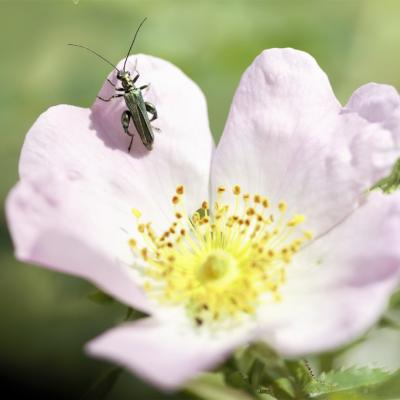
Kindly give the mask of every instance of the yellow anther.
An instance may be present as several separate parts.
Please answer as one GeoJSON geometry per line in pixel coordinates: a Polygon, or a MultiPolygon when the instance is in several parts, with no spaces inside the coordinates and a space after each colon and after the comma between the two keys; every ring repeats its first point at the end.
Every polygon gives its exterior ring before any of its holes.
{"type": "Polygon", "coordinates": [[[287,222],[287,226],[290,227],[294,227],[304,222],[305,220],[305,216],[301,214],[297,215],[296,215],[291,219],[287,222]]]}
{"type": "Polygon", "coordinates": [[[299,245],[295,243],[293,244],[292,244],[290,248],[292,252],[297,252],[300,248],[301,245],[299,245]]]}
{"type": "Polygon", "coordinates": [[[255,211],[254,208],[250,208],[246,211],[246,215],[251,216],[255,215],[255,211]]]}
{"type": "Polygon", "coordinates": [[[133,207],[131,211],[132,213],[136,218],[140,218],[142,214],[141,213],[138,209],[134,208],[133,207]]]}
{"type": "Polygon", "coordinates": [[[175,205],[179,203],[180,199],[178,196],[174,195],[172,198],[172,203],[175,205]]]}
{"type": "Polygon", "coordinates": [[[309,230],[304,231],[303,233],[306,238],[306,239],[310,240],[313,239],[313,232],[309,230]]]}
{"type": "Polygon", "coordinates": [[[177,185],[176,192],[179,196],[180,195],[184,194],[184,187],[183,185],[179,185],[178,187],[177,185]]]}
{"type": "Polygon", "coordinates": [[[279,211],[282,213],[285,213],[287,209],[287,206],[286,202],[282,201],[281,200],[278,204],[279,211]]]}
{"type": "Polygon", "coordinates": [[[144,284],[144,290],[148,292],[149,291],[151,290],[153,286],[152,285],[149,281],[146,281],[144,284]]]}
{"type": "Polygon", "coordinates": [[[146,248],[142,248],[141,251],[142,256],[145,261],[149,260],[148,259],[148,249],[146,248]]]}
{"type": "Polygon", "coordinates": [[[272,235],[271,234],[271,233],[267,231],[263,236],[263,240],[266,241],[270,239],[272,235]]]}
{"type": "MultiPolygon", "coordinates": [[[[152,229],[150,223],[135,223],[141,237],[138,245],[135,237],[129,240],[129,248],[145,261],[145,289],[150,297],[162,303],[173,305],[183,304],[195,325],[215,324],[222,320],[232,318],[236,320],[243,314],[253,314],[262,301],[280,300],[281,289],[286,280],[286,271],[293,258],[307,240],[312,238],[311,231],[290,229],[305,221],[304,215],[279,215],[286,212],[287,206],[284,201],[270,205],[269,200],[259,194],[242,193],[240,185],[234,185],[230,197],[237,196],[232,205],[225,204],[221,195],[211,206],[206,200],[194,214],[187,216],[186,212],[180,205],[174,208],[172,221],[166,230],[160,233],[152,229]],[[143,241],[146,247],[140,247],[143,241]]],[[[174,205],[182,203],[185,188],[180,184],[171,198],[174,205]]],[[[224,187],[220,186],[216,189],[218,195],[227,191],[224,187]]],[[[139,219],[141,213],[133,208],[132,214],[139,219]]]]}

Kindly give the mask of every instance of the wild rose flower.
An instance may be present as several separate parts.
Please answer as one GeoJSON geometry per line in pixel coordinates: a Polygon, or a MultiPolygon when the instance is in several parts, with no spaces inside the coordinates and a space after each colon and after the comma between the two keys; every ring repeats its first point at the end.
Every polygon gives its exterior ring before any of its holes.
{"type": "MultiPolygon", "coordinates": [[[[377,180],[387,175],[399,154],[400,98],[391,86],[368,84],[357,90],[343,108],[336,99],[327,78],[310,55],[291,49],[272,49],[259,55],[241,79],[221,141],[215,151],[209,128],[205,101],[199,88],[177,68],[157,58],[142,55],[128,59],[128,70],[132,71],[137,57],[142,83],[152,82],[146,98],[157,106],[161,133],[157,132],[153,151],[147,152],[136,135],[131,154],[126,151],[130,138],[123,133],[119,118],[126,105],[121,98],[107,103],[97,100],[90,109],[59,105],[42,114],[28,133],[20,159],[20,180],[6,202],[8,219],[18,258],[87,279],[125,304],[148,313],[150,317],[112,329],[86,345],[90,355],[115,361],[166,390],[178,387],[188,379],[224,360],[237,346],[257,340],[264,341],[285,356],[298,356],[331,349],[359,336],[378,319],[400,275],[400,196],[367,191],[377,180]]],[[[106,81],[99,95],[109,98],[114,89],[106,81]]],[[[114,71],[108,77],[116,84],[114,71]]]]}

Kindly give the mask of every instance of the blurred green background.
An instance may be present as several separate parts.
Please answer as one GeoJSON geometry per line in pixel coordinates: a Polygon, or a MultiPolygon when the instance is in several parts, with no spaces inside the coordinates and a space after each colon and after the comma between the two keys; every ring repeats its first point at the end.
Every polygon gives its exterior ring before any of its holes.
{"type": "MultiPolygon", "coordinates": [[[[311,53],[328,74],[339,99],[344,102],[359,85],[371,81],[384,82],[400,87],[400,0],[289,1],[190,1],[54,0],[42,1],[0,0],[0,80],[0,162],[1,180],[0,193],[2,204],[17,179],[18,157],[26,132],[38,116],[51,105],[62,103],[90,106],[109,71],[106,65],[83,51],[67,47],[65,43],[74,42],[90,46],[116,62],[123,57],[139,21],[145,16],[149,18],[137,41],[136,51],[159,56],[176,64],[202,88],[208,100],[211,127],[216,139],[220,137],[233,94],[243,71],[261,50],[272,47],[295,47],[311,53]]],[[[86,358],[81,349],[85,342],[122,319],[125,311],[121,306],[100,306],[88,300],[87,295],[93,288],[81,280],[15,262],[3,212],[0,231],[1,260],[0,279],[0,371],[6,387],[12,387],[15,395],[24,390],[59,399],[77,399],[93,381],[107,368],[106,364],[86,358]]],[[[373,337],[369,347],[356,349],[351,356],[357,361],[374,361],[395,369],[400,353],[385,350],[375,336],[383,335],[393,348],[400,348],[399,336],[387,329],[373,337]]],[[[124,372],[108,399],[158,399],[167,398],[124,372]]],[[[343,358],[343,364],[352,362],[343,358]]]]}

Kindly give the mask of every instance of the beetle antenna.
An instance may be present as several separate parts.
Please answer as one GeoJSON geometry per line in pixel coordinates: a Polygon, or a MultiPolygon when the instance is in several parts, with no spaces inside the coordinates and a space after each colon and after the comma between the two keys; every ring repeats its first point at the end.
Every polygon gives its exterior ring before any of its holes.
{"type": "Polygon", "coordinates": [[[118,68],[113,64],[105,58],[93,50],[87,47],[80,45],[76,44],[68,43],[68,45],[76,47],[79,47],[87,50],[94,54],[100,58],[104,61],[111,65],[113,68],[119,72],[118,68]]]}
{"type": "Polygon", "coordinates": [[[137,35],[141,27],[147,19],[147,17],[143,19],[143,20],[138,27],[136,31],[133,39],[130,46],[126,57],[125,60],[123,67],[123,71],[125,71],[126,63],[131,51],[137,35]]]}

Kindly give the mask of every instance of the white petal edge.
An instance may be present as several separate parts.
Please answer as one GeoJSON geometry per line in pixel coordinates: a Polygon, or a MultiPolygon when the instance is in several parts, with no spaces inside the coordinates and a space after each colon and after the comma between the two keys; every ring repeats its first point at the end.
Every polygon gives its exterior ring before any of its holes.
{"type": "Polygon", "coordinates": [[[284,199],[288,205],[288,212],[304,214],[316,235],[322,234],[344,219],[364,201],[365,193],[375,182],[389,173],[399,154],[400,150],[395,144],[394,131],[386,129],[383,125],[369,122],[357,113],[344,110],[337,101],[326,76],[312,57],[306,53],[290,49],[273,49],[262,52],[244,74],[235,95],[223,135],[214,155],[212,163],[212,194],[219,185],[229,187],[239,184],[244,192],[268,196],[274,205],[284,199]]]}
{"type": "Polygon", "coordinates": [[[356,211],[344,222],[306,248],[299,256],[295,263],[288,267],[288,280],[282,291],[282,302],[270,308],[265,307],[262,317],[266,331],[265,340],[285,356],[299,356],[333,349],[354,339],[366,332],[379,318],[386,306],[391,294],[400,281],[400,194],[389,196],[378,193],[371,193],[366,204],[356,211]]]}
{"type": "MultiPolygon", "coordinates": [[[[214,146],[208,123],[207,109],[204,97],[197,85],[175,66],[159,58],[143,55],[129,57],[126,69],[133,71],[136,59],[141,76],[136,85],[151,83],[149,90],[144,95],[144,99],[155,104],[158,111],[159,118],[153,123],[163,131],[155,133],[155,141],[152,151],[146,151],[141,143],[132,123],[129,129],[135,134],[134,148],[128,154],[128,146],[130,139],[124,132],[121,125],[121,115],[126,106],[123,99],[114,99],[109,102],[96,101],[90,110],[66,105],[52,107],[40,116],[28,133],[22,151],[20,161],[20,174],[22,179],[34,175],[40,170],[54,171],[72,180],[77,176],[83,175],[88,182],[99,187],[111,197],[120,199],[123,197],[130,206],[141,210],[145,218],[152,220],[154,229],[163,229],[174,214],[170,199],[174,194],[177,185],[183,184],[186,188],[186,205],[190,211],[196,211],[202,199],[208,199],[210,161],[214,146]]],[[[106,80],[99,94],[106,98],[114,93],[114,89],[106,80]]],[[[109,76],[110,80],[116,82],[115,70],[109,76]]]]}
{"type": "Polygon", "coordinates": [[[195,331],[191,328],[173,325],[173,320],[169,323],[161,322],[154,319],[145,319],[114,328],[89,342],[86,347],[87,352],[92,356],[110,360],[130,370],[144,379],[167,391],[174,390],[184,385],[184,383],[204,371],[209,370],[225,360],[236,347],[250,340],[245,334],[229,333],[215,337],[211,334],[203,331],[195,331]]]}
{"type": "Polygon", "coordinates": [[[136,261],[128,245],[129,236],[128,229],[131,216],[128,207],[124,210],[120,203],[109,204],[101,192],[92,191],[84,180],[67,181],[63,178],[45,174],[40,177],[23,179],[9,194],[6,206],[7,220],[15,248],[16,257],[21,260],[44,266],[51,269],[81,277],[86,279],[119,300],[145,312],[152,312],[153,306],[140,286],[140,276],[133,267],[136,261]]]}

